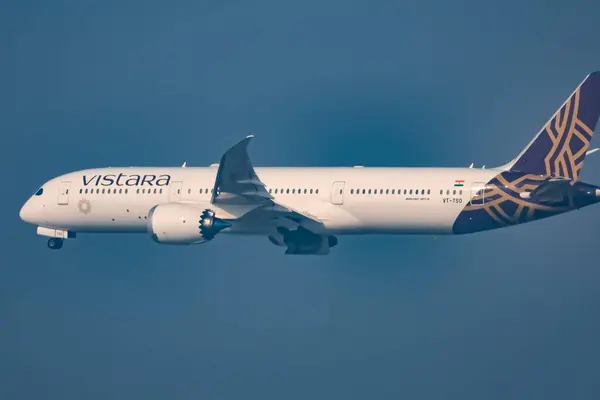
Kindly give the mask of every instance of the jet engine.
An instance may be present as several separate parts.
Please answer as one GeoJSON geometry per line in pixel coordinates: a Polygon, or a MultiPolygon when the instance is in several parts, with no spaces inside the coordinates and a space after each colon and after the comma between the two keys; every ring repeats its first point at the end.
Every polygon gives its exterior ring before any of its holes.
{"type": "Polygon", "coordinates": [[[148,217],[148,231],[151,235],[153,240],[159,243],[174,244],[198,244],[206,242],[213,239],[220,231],[231,226],[229,222],[216,217],[213,210],[205,208],[200,205],[177,203],[167,203],[158,205],[152,208],[148,217]]]}

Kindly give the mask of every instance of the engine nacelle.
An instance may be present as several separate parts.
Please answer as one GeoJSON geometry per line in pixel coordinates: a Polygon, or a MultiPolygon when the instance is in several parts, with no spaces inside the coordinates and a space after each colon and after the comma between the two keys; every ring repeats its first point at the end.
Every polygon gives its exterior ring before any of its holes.
{"type": "Polygon", "coordinates": [[[151,209],[148,218],[148,232],[152,235],[152,239],[158,243],[177,244],[198,244],[206,242],[213,239],[218,232],[232,225],[230,223],[222,219],[215,217],[215,212],[200,205],[179,203],[159,204],[151,209]]]}

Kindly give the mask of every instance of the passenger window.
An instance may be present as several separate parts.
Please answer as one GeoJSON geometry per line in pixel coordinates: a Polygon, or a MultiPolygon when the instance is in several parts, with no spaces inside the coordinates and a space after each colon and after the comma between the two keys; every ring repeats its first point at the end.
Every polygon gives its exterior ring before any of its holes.
{"type": "Polygon", "coordinates": [[[453,195],[456,195],[456,190],[453,190],[453,195]]]}
{"type": "Polygon", "coordinates": [[[371,194],[371,189],[369,189],[368,192],[368,194],[371,194]]]}
{"type": "Polygon", "coordinates": [[[307,190],[306,187],[304,190],[304,194],[307,194],[307,190]]]}
{"type": "Polygon", "coordinates": [[[88,189],[85,189],[85,193],[87,194],[88,193],[88,189]]]}
{"type": "Polygon", "coordinates": [[[395,194],[395,189],[392,189],[391,192],[391,194],[395,194]]]}
{"type": "Polygon", "coordinates": [[[286,189],[286,194],[289,194],[290,193],[290,189],[288,189],[290,188],[286,189]]]}
{"type": "Polygon", "coordinates": [[[461,189],[459,192],[459,195],[462,195],[463,193],[463,192],[461,189]]]}
{"type": "Polygon", "coordinates": [[[424,195],[425,194],[425,190],[423,188],[421,191],[421,195],[424,195]]]}
{"type": "MultiPolygon", "coordinates": [[[[125,194],[129,193],[128,192],[128,189],[125,189],[125,194]]],[[[162,192],[162,189],[161,190],[162,192]]]]}
{"type": "Polygon", "coordinates": [[[404,195],[408,194],[407,193],[407,189],[404,189],[404,195]]]}
{"type": "Polygon", "coordinates": [[[350,192],[350,194],[354,194],[354,189],[351,189],[350,192]]]}
{"type": "Polygon", "coordinates": [[[102,189],[102,194],[106,193],[105,192],[105,189],[102,189]]]}
{"type": "Polygon", "coordinates": [[[449,195],[450,194],[450,190],[448,189],[447,188],[446,195],[449,195]]]}
{"type": "Polygon", "coordinates": [[[366,189],[362,189],[362,194],[365,194],[366,193],[366,189]]]}
{"type": "Polygon", "coordinates": [[[412,195],[413,190],[411,189],[409,193],[410,194],[412,195]]]}
{"type": "MultiPolygon", "coordinates": [[[[155,188],[153,192],[155,195],[157,193],[157,189],[155,188]]],[[[191,193],[191,189],[188,189],[188,194],[191,193]]]]}
{"type": "Polygon", "coordinates": [[[313,194],[313,190],[312,187],[310,190],[310,194],[313,194]]]}
{"type": "Polygon", "coordinates": [[[319,193],[319,189],[317,188],[315,191],[316,195],[317,194],[319,193]]]}

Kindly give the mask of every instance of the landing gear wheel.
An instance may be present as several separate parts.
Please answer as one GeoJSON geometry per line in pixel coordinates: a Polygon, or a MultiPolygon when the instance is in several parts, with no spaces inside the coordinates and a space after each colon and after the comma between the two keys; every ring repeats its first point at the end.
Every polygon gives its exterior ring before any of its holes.
{"type": "Polygon", "coordinates": [[[64,240],[60,238],[50,238],[47,243],[49,248],[53,250],[57,250],[62,248],[64,240]]]}

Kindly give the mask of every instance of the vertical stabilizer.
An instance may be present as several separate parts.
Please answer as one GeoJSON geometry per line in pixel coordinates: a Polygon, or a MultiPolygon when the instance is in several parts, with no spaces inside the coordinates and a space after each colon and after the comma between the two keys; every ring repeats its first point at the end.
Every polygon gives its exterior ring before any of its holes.
{"type": "Polygon", "coordinates": [[[600,71],[589,74],[522,152],[512,162],[500,168],[507,170],[531,173],[577,180],[592,138],[600,113],[600,71]]]}

